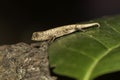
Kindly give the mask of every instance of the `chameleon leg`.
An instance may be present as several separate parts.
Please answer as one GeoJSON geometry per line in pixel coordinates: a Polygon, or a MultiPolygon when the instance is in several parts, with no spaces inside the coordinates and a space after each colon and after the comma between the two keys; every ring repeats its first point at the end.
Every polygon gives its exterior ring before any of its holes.
{"type": "Polygon", "coordinates": [[[49,40],[47,42],[50,44],[54,41],[56,37],[55,36],[51,36],[49,40]]]}
{"type": "Polygon", "coordinates": [[[80,31],[85,32],[85,30],[81,28],[78,28],[77,25],[75,27],[76,31],[80,31]]]}

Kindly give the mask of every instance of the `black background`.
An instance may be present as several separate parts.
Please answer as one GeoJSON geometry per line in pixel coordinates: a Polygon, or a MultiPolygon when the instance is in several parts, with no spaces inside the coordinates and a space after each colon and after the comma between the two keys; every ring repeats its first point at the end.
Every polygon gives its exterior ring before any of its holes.
{"type": "MultiPolygon", "coordinates": [[[[37,1],[35,0],[31,0],[27,1],[27,0],[22,1],[20,0],[12,1],[2,0],[4,1],[0,2],[0,43],[1,45],[6,44],[11,44],[19,42],[25,42],[29,43],[33,41],[31,41],[31,36],[33,32],[37,31],[41,31],[44,30],[58,26],[80,22],[102,17],[105,16],[120,14],[120,0],[41,0],[37,1]]],[[[107,78],[109,80],[116,80],[113,78],[117,78],[115,75],[115,77],[112,76],[113,79],[107,78]]],[[[97,79],[98,80],[105,80],[105,77],[97,79]]],[[[114,74],[119,76],[120,74],[120,73],[116,73],[114,74]]]]}
{"type": "Polygon", "coordinates": [[[2,0],[4,1],[0,2],[0,44],[11,44],[23,41],[24,42],[30,43],[31,41],[31,36],[34,31],[40,31],[44,30],[58,26],[80,22],[84,21],[88,21],[88,20],[97,18],[105,16],[112,15],[120,14],[120,1],[118,0],[41,0],[37,1],[35,0],[31,0],[27,1],[27,0],[22,1],[20,0],[12,1],[2,0]]]}

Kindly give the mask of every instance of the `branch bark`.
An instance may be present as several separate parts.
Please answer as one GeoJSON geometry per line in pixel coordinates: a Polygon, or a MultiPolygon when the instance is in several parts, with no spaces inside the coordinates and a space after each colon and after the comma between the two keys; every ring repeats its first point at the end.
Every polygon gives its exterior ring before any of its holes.
{"type": "Polygon", "coordinates": [[[8,45],[0,46],[0,80],[55,80],[55,78],[51,76],[50,77],[49,65],[47,49],[48,49],[48,43],[46,42],[42,42],[40,43],[35,43],[28,45],[30,44],[23,43],[19,43],[11,45],[8,45]]]}

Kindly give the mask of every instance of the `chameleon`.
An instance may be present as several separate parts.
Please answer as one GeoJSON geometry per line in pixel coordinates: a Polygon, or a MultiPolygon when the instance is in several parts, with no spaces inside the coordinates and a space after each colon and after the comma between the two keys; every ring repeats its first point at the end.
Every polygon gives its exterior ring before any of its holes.
{"type": "Polygon", "coordinates": [[[79,30],[81,31],[85,31],[82,29],[91,27],[96,26],[100,27],[100,24],[98,23],[89,23],[87,24],[74,24],[62,26],[47,30],[38,32],[34,32],[32,35],[32,40],[37,41],[44,41],[54,39],[65,35],[70,34],[79,30]]]}

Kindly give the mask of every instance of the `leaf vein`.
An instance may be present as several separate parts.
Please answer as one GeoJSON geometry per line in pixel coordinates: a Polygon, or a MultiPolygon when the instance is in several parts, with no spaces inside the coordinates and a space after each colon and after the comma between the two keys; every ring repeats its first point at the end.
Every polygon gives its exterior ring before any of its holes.
{"type": "Polygon", "coordinates": [[[104,22],[108,27],[109,25],[111,29],[120,34],[120,32],[109,24],[107,21],[104,21],[104,22]]]}

